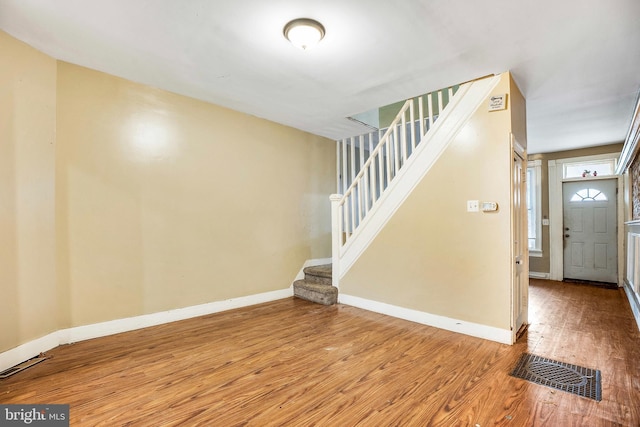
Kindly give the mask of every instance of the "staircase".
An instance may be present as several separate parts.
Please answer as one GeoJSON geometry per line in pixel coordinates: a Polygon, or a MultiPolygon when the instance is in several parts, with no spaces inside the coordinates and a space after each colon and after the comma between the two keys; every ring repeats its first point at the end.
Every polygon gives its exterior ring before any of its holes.
{"type": "Polygon", "coordinates": [[[332,264],[303,268],[305,279],[294,281],[294,296],[310,301],[326,305],[336,304],[341,279],[356,261],[444,151],[456,135],[477,109],[484,104],[490,93],[500,80],[500,76],[489,76],[476,80],[439,90],[417,98],[407,100],[386,130],[337,141],[336,152],[337,193],[331,196],[332,238],[332,264]]]}
{"type": "Polygon", "coordinates": [[[485,103],[488,96],[500,80],[500,76],[489,76],[452,87],[443,89],[426,95],[426,108],[423,97],[407,100],[385,133],[376,140],[373,136],[359,136],[338,141],[336,150],[338,193],[331,195],[332,213],[332,250],[333,284],[339,288],[340,280],[356,261],[420,181],[437,161],[449,144],[476,110],[485,103]]]}
{"type": "Polygon", "coordinates": [[[303,271],[305,276],[304,279],[293,282],[294,296],[313,302],[325,305],[334,305],[337,301],[338,289],[332,285],[332,263],[325,265],[305,267],[303,271]]]}

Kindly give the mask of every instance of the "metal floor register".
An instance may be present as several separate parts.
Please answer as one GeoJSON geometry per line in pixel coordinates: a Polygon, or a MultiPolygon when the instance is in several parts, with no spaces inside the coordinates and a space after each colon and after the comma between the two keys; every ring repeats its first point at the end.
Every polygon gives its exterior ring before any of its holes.
{"type": "Polygon", "coordinates": [[[523,379],[528,381],[599,401],[601,401],[601,371],[556,361],[524,352],[510,375],[514,377],[523,379]]]}

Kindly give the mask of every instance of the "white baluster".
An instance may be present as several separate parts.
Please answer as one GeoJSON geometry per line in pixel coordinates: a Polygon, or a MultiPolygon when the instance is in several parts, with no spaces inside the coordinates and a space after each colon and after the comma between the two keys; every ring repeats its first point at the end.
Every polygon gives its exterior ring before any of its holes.
{"type": "Polygon", "coordinates": [[[368,135],[368,141],[369,155],[366,157],[369,158],[373,152],[374,148],[373,145],[373,132],[370,132],[368,135]]]}
{"type": "Polygon", "coordinates": [[[398,126],[394,125],[393,129],[394,133],[394,137],[393,140],[394,144],[393,148],[394,158],[394,170],[393,177],[394,179],[397,174],[400,166],[399,163],[400,158],[399,160],[400,152],[399,154],[398,131],[398,126]]]}
{"type": "Polygon", "coordinates": [[[355,203],[355,192],[354,194],[355,187],[352,187],[352,189],[350,195],[350,205],[351,219],[350,232],[349,237],[355,230],[357,225],[356,220],[356,209],[357,207],[355,203]]]}
{"type": "Polygon", "coordinates": [[[345,237],[345,239],[348,234],[350,229],[350,221],[349,223],[350,214],[348,206],[348,194],[346,194],[343,198],[342,204],[342,208],[343,212],[342,211],[343,219],[342,223],[343,225],[343,230],[342,230],[345,237]]]}
{"type": "Polygon", "coordinates": [[[379,172],[378,177],[379,191],[379,195],[381,195],[384,189],[384,157],[382,149],[381,148],[378,152],[378,168],[379,172]]]}
{"type": "Polygon", "coordinates": [[[364,135],[360,135],[359,138],[359,156],[360,162],[358,172],[360,172],[361,171],[364,164],[365,159],[364,152],[364,135]]]}
{"type": "Polygon", "coordinates": [[[357,197],[358,220],[357,225],[361,223],[363,216],[362,195],[363,197],[362,186],[362,180],[358,180],[354,189],[356,191],[357,197]]]}
{"type": "Polygon", "coordinates": [[[377,195],[376,174],[376,160],[372,155],[371,158],[371,162],[369,167],[370,169],[370,173],[371,183],[370,187],[371,199],[372,207],[373,205],[377,199],[377,195]]]}
{"type": "Polygon", "coordinates": [[[389,134],[389,138],[385,143],[386,161],[385,182],[386,182],[385,189],[389,184],[391,180],[391,149],[390,151],[391,142],[388,140],[391,138],[391,134],[389,134]]]}
{"type": "Polygon", "coordinates": [[[364,212],[364,216],[368,215],[369,209],[369,203],[370,199],[369,188],[369,167],[367,167],[363,169],[362,183],[363,181],[363,196],[364,212]]]}
{"type": "Polygon", "coordinates": [[[337,139],[336,144],[336,193],[340,193],[341,181],[341,160],[340,156],[341,152],[340,145],[341,147],[341,141],[337,139]]]}
{"type": "Polygon", "coordinates": [[[348,178],[347,159],[348,161],[347,152],[347,140],[343,138],[342,149],[342,182],[343,186],[342,193],[346,193],[348,186],[348,178]]]}
{"type": "Polygon", "coordinates": [[[403,165],[406,161],[407,157],[407,135],[406,126],[407,122],[406,117],[406,110],[402,113],[401,124],[402,128],[401,129],[401,146],[402,163],[403,165]]]}
{"type": "Polygon", "coordinates": [[[434,120],[433,117],[433,102],[432,98],[433,94],[431,93],[429,94],[428,95],[428,105],[429,125],[429,130],[432,128],[434,120]]]}
{"type": "Polygon", "coordinates": [[[376,199],[375,193],[376,195],[376,186],[375,165],[373,157],[372,159],[373,153],[373,132],[369,132],[369,154],[368,159],[370,159],[369,171],[370,177],[370,189],[371,204],[372,206],[376,199]]]}
{"type": "Polygon", "coordinates": [[[350,138],[351,146],[350,150],[351,154],[350,164],[351,166],[351,177],[349,185],[353,184],[356,174],[356,168],[355,157],[356,159],[355,150],[355,139],[356,138],[352,137],[350,138]]]}
{"type": "MultiPolygon", "coordinates": [[[[362,170],[364,165],[364,135],[360,135],[359,141],[360,147],[360,166],[358,172],[359,174],[362,170]]],[[[360,204],[360,221],[362,221],[362,215],[363,217],[362,208],[362,203],[367,203],[366,202],[366,197],[367,197],[366,193],[362,194],[362,193],[358,195],[358,201],[363,200],[360,204]]]]}
{"type": "Polygon", "coordinates": [[[332,277],[332,284],[337,287],[339,283],[340,273],[340,255],[342,244],[342,237],[343,233],[342,224],[342,218],[340,204],[342,198],[342,194],[333,194],[330,196],[331,206],[332,232],[332,268],[333,272],[332,277]]]}
{"type": "Polygon", "coordinates": [[[415,121],[414,106],[414,101],[412,98],[411,103],[409,109],[410,120],[411,126],[410,132],[411,138],[411,153],[413,153],[415,149],[416,145],[415,121]]]}
{"type": "Polygon", "coordinates": [[[424,118],[423,103],[423,98],[421,95],[418,99],[418,110],[420,122],[420,141],[425,134],[424,118]]]}

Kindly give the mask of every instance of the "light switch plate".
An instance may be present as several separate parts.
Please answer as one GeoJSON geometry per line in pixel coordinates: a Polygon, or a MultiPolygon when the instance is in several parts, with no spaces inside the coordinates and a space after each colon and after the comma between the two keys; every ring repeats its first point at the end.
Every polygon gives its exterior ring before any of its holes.
{"type": "Polygon", "coordinates": [[[479,212],[479,201],[477,200],[468,200],[467,203],[467,212],[479,212]]]}

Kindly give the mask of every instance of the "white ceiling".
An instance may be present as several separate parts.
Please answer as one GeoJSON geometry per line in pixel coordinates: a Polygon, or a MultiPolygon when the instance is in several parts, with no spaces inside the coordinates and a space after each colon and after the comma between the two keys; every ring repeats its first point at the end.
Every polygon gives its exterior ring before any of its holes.
{"type": "Polygon", "coordinates": [[[456,83],[491,74],[510,70],[527,100],[529,153],[548,152],[624,141],[640,85],[640,1],[636,0],[257,0],[0,0],[0,29],[58,59],[221,105],[334,139],[359,133],[360,129],[345,117],[456,83]],[[283,38],[282,28],[290,19],[308,17],[319,20],[326,27],[326,38],[312,51],[297,50],[283,38]]]}

